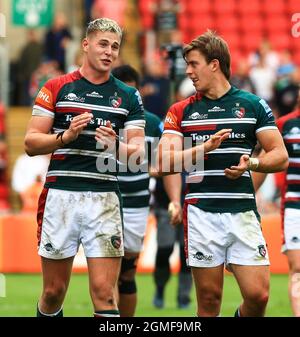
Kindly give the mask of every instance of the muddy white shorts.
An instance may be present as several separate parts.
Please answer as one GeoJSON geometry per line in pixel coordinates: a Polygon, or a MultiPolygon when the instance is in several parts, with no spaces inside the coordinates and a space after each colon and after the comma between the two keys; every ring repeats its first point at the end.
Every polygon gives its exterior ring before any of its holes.
{"type": "Polygon", "coordinates": [[[192,205],[187,205],[187,231],[185,231],[188,257],[187,262],[189,266],[198,267],[215,267],[224,263],[228,266],[229,264],[248,265],[269,265],[269,260],[266,245],[258,219],[253,211],[249,211],[238,213],[213,213],[204,211],[192,205]]]}
{"type": "Polygon", "coordinates": [[[143,242],[146,230],[149,212],[149,207],[142,207],[140,208],[123,208],[124,235],[124,248],[126,252],[139,252],[142,250],[143,242]]]}
{"type": "Polygon", "coordinates": [[[282,246],[282,252],[286,252],[288,250],[299,250],[300,248],[300,209],[288,208],[287,207],[284,211],[284,226],[283,228],[284,242],[282,246]]]}
{"type": "Polygon", "coordinates": [[[116,192],[93,192],[69,191],[44,188],[39,200],[38,221],[39,255],[52,259],[62,259],[75,256],[78,250],[80,244],[82,244],[86,257],[119,257],[124,255],[123,240],[123,229],[119,197],[116,192]]]}

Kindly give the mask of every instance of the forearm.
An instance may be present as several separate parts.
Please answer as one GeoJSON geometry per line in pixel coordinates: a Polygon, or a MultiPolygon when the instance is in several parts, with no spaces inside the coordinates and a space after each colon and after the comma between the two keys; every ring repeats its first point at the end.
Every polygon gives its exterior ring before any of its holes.
{"type": "Polygon", "coordinates": [[[174,174],[172,175],[168,175],[163,177],[163,181],[164,187],[170,201],[171,202],[176,202],[180,203],[181,201],[181,195],[182,183],[181,174],[174,174]]]}
{"type": "Polygon", "coordinates": [[[189,171],[193,165],[194,166],[201,161],[203,161],[204,153],[204,143],[191,148],[183,150],[164,151],[164,150],[158,153],[159,158],[158,159],[158,170],[159,174],[165,175],[170,174],[181,172],[184,170],[189,171]]]}
{"type": "Polygon", "coordinates": [[[33,133],[28,133],[25,138],[25,151],[29,156],[33,156],[38,155],[47,154],[51,153],[60,148],[65,144],[62,143],[62,139],[60,136],[58,139],[56,134],[47,134],[35,132],[31,132],[33,133]]]}
{"type": "Polygon", "coordinates": [[[279,172],[284,170],[287,169],[288,165],[288,155],[286,150],[282,149],[274,148],[274,149],[259,156],[259,163],[257,168],[251,169],[256,172],[266,173],[270,173],[279,172]]]}

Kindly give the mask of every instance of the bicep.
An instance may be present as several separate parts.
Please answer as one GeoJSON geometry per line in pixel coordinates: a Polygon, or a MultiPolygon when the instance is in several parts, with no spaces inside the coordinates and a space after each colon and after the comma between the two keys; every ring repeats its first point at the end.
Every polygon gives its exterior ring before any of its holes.
{"type": "Polygon", "coordinates": [[[27,134],[34,133],[42,133],[46,134],[50,133],[51,130],[53,125],[53,118],[49,117],[41,116],[32,116],[28,124],[27,130],[27,134]]]}
{"type": "Polygon", "coordinates": [[[281,135],[279,131],[277,130],[267,130],[259,132],[258,132],[256,136],[263,149],[265,152],[269,152],[276,148],[284,148],[284,143],[281,135]]]}

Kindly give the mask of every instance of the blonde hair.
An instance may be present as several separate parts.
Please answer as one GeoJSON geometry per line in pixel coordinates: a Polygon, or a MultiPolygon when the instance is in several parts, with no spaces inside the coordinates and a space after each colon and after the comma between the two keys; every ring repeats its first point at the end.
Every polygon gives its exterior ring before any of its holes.
{"type": "Polygon", "coordinates": [[[111,32],[116,33],[122,40],[122,31],[120,27],[117,23],[117,22],[111,19],[107,18],[99,18],[94,20],[89,23],[86,32],[86,36],[98,31],[103,32],[111,32]]]}

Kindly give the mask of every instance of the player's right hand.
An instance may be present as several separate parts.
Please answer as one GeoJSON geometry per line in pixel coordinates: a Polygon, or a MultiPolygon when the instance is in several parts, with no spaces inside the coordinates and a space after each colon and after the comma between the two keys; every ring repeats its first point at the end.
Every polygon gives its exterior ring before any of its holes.
{"type": "Polygon", "coordinates": [[[204,153],[206,153],[214,150],[219,147],[224,140],[227,139],[232,131],[232,129],[222,129],[210,137],[204,144],[204,153]]]}
{"type": "Polygon", "coordinates": [[[64,143],[68,144],[76,139],[84,128],[87,126],[93,117],[93,113],[84,112],[84,113],[77,116],[73,118],[68,129],[64,132],[63,139],[64,143]]]}
{"type": "Polygon", "coordinates": [[[174,226],[175,226],[181,223],[182,221],[182,211],[181,204],[178,202],[170,202],[168,206],[168,211],[170,218],[170,224],[174,226]]]}

